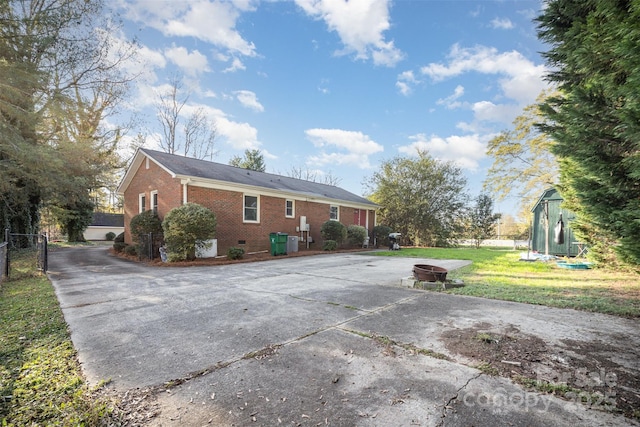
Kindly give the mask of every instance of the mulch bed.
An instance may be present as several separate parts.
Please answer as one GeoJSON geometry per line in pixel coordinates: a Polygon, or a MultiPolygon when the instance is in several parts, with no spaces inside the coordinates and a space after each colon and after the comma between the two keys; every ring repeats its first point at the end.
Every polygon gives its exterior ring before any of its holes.
{"type": "Polygon", "coordinates": [[[254,262],[296,257],[322,255],[340,253],[350,253],[369,252],[375,249],[365,249],[361,248],[347,249],[341,249],[334,251],[310,250],[302,250],[284,255],[272,256],[269,251],[264,252],[250,253],[244,255],[242,259],[236,260],[229,259],[225,256],[210,258],[202,258],[191,261],[187,261],[164,263],[159,259],[155,259],[151,261],[140,261],[137,256],[131,256],[115,252],[112,247],[109,251],[113,255],[128,260],[142,263],[149,266],[166,267],[212,266],[254,262]]]}

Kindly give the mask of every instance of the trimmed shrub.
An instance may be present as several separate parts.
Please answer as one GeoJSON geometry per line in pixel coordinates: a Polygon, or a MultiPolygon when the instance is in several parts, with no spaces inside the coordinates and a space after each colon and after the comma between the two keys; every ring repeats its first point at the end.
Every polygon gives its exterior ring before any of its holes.
{"type": "Polygon", "coordinates": [[[326,251],[333,251],[337,249],[338,245],[336,241],[334,240],[325,240],[323,244],[323,250],[326,251]]]}
{"type": "Polygon", "coordinates": [[[117,243],[124,243],[125,233],[123,232],[119,234],[114,238],[114,242],[117,243]]]}
{"type": "Polygon", "coordinates": [[[169,255],[169,261],[190,260],[195,259],[196,249],[208,249],[211,244],[205,241],[215,238],[215,232],[217,223],[215,214],[210,210],[201,205],[194,203],[188,203],[173,209],[166,215],[162,225],[164,232],[164,237],[169,255]]]}
{"type": "Polygon", "coordinates": [[[385,225],[378,225],[373,228],[373,232],[376,240],[376,247],[382,246],[384,247],[388,247],[390,242],[389,241],[389,235],[392,231],[392,229],[385,225]]]}
{"type": "Polygon", "coordinates": [[[227,254],[227,258],[231,260],[235,260],[244,258],[243,257],[245,252],[244,249],[236,247],[232,247],[228,249],[227,254]]]}
{"type": "Polygon", "coordinates": [[[136,245],[127,245],[124,249],[124,253],[127,255],[131,256],[135,256],[138,255],[138,250],[136,245]]]}
{"type": "Polygon", "coordinates": [[[349,225],[347,228],[347,240],[351,245],[356,246],[362,246],[367,236],[367,232],[365,227],[357,225],[349,225]]]}
{"type": "Polygon", "coordinates": [[[116,236],[116,234],[112,232],[107,232],[109,233],[106,233],[105,237],[107,241],[113,241],[116,236]]]}
{"type": "Polygon", "coordinates": [[[338,245],[345,241],[347,234],[347,228],[343,224],[338,221],[333,220],[329,220],[322,224],[320,231],[322,236],[324,240],[334,240],[338,245]]]}
{"type": "Polygon", "coordinates": [[[140,234],[159,233],[163,233],[162,223],[156,213],[152,210],[147,210],[133,217],[130,222],[131,237],[133,242],[138,242],[140,234]]]}

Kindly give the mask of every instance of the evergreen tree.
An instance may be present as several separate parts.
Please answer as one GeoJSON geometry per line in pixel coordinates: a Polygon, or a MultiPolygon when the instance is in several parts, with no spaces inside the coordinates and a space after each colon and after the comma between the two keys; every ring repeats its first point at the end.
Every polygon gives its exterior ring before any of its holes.
{"type": "Polygon", "coordinates": [[[235,156],[229,161],[229,165],[255,171],[264,172],[266,168],[264,161],[264,157],[260,151],[261,150],[255,149],[251,150],[247,149],[244,153],[244,158],[239,156],[235,156]]]}
{"type": "Polygon", "coordinates": [[[493,213],[493,201],[487,194],[481,194],[475,199],[475,204],[471,209],[469,216],[469,227],[468,231],[469,235],[474,241],[476,248],[479,248],[483,241],[496,235],[495,225],[502,215],[493,213]]]}
{"type": "Polygon", "coordinates": [[[544,103],[541,108],[549,123],[541,128],[557,141],[551,150],[560,158],[560,189],[568,207],[576,212],[577,218],[574,228],[591,245],[614,247],[622,260],[634,264],[640,264],[640,141],[640,98],[637,91],[640,86],[640,0],[551,0],[538,19],[540,38],[552,47],[544,54],[551,70],[548,78],[559,86],[560,94],[544,103]]]}

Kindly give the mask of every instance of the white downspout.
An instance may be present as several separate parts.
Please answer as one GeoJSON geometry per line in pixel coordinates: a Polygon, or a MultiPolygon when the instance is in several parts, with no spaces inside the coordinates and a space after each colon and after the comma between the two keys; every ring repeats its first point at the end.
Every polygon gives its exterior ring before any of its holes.
{"type": "Polygon", "coordinates": [[[187,181],[183,183],[183,204],[189,203],[188,202],[188,184],[190,181],[190,179],[187,179],[187,181]]]}

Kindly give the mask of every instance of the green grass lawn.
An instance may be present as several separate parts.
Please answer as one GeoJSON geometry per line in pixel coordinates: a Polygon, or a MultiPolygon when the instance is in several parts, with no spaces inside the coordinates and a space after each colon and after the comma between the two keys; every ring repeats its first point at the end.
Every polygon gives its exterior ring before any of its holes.
{"type": "Polygon", "coordinates": [[[12,278],[0,284],[0,422],[2,426],[51,425],[76,426],[97,426],[114,412],[112,402],[104,396],[97,396],[86,385],[58,302],[51,284],[45,276],[34,271],[34,260],[22,255],[12,259],[12,278]]]}
{"type": "Polygon", "coordinates": [[[458,259],[471,260],[474,264],[448,273],[447,279],[463,279],[466,287],[447,290],[448,293],[468,295],[564,308],[571,308],[628,317],[640,317],[640,275],[632,272],[623,272],[600,268],[585,270],[564,269],[557,267],[556,262],[528,262],[519,260],[521,252],[507,249],[476,248],[404,248],[399,251],[382,251],[375,254],[382,256],[399,256],[438,259],[458,259]]]}

